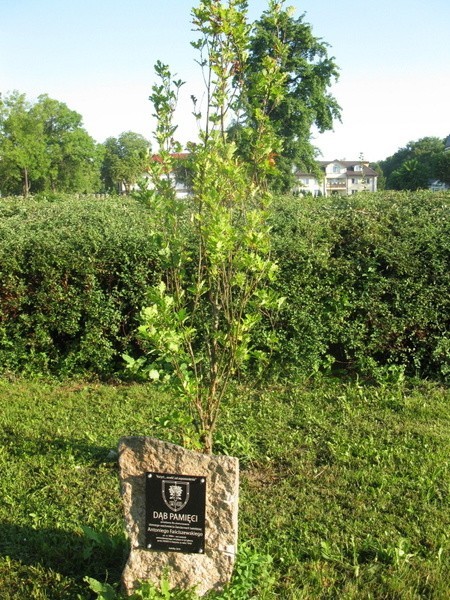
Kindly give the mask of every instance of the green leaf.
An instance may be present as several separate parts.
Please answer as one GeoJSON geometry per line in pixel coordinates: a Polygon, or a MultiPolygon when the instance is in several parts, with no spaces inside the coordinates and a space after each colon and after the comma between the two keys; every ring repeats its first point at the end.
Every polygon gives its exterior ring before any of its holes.
{"type": "Polygon", "coordinates": [[[113,587],[107,583],[102,583],[90,577],[86,576],[84,580],[89,586],[93,592],[97,593],[97,597],[101,600],[117,600],[117,594],[113,587]]]}
{"type": "Polygon", "coordinates": [[[149,379],[153,381],[156,381],[160,379],[160,375],[159,371],[155,369],[151,369],[148,374],[149,379]]]}

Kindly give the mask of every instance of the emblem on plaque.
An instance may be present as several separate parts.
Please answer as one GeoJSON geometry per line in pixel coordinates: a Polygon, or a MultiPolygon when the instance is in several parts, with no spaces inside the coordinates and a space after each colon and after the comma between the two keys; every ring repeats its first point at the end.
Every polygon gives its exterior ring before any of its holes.
{"type": "Polygon", "coordinates": [[[169,509],[175,512],[182,510],[187,505],[190,495],[190,484],[189,482],[169,480],[162,480],[162,495],[164,502],[169,509]]]}

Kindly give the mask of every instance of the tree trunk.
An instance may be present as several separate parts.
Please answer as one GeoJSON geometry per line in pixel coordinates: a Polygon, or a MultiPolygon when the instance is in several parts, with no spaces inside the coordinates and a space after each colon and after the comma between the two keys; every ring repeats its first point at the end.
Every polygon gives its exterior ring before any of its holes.
{"type": "Polygon", "coordinates": [[[29,187],[28,172],[26,166],[23,171],[23,196],[26,198],[28,195],[29,187]]]}
{"type": "Polygon", "coordinates": [[[202,452],[205,454],[211,455],[212,454],[213,446],[213,431],[209,430],[211,431],[204,432],[201,437],[202,452]]]}

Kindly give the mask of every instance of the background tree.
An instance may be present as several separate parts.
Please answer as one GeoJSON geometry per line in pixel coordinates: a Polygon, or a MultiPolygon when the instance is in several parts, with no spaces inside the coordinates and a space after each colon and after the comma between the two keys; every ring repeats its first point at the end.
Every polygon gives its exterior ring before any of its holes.
{"type": "Polygon", "coordinates": [[[140,134],[129,131],[120,134],[118,138],[112,137],[108,138],[104,143],[104,156],[102,166],[102,178],[106,189],[112,191],[118,191],[121,187],[128,193],[134,184],[136,184],[146,171],[148,167],[150,143],[140,134]]]}
{"type": "Polygon", "coordinates": [[[294,180],[294,168],[318,174],[316,160],[318,153],[311,140],[311,131],[314,126],[321,132],[332,129],[334,119],[340,119],[340,107],[328,89],[338,78],[338,68],[333,58],[328,56],[328,45],[313,35],[312,27],[304,21],[304,15],[294,19],[294,8],[285,8],[285,0],[276,3],[280,11],[276,17],[270,9],[264,12],[260,19],[253,25],[249,51],[249,57],[244,74],[248,91],[243,112],[243,118],[235,122],[230,131],[237,142],[241,153],[245,155],[247,146],[260,111],[268,117],[279,140],[278,149],[273,159],[278,171],[271,176],[272,187],[281,191],[291,190],[294,180]],[[264,95],[260,75],[267,71],[266,59],[277,57],[280,61],[279,68],[284,77],[280,84],[283,90],[283,100],[277,104],[264,95]]]}
{"type": "Polygon", "coordinates": [[[0,124],[0,193],[5,194],[21,194],[27,196],[33,183],[43,178],[49,166],[48,157],[45,152],[45,145],[43,123],[36,120],[31,112],[31,105],[26,99],[26,95],[15,92],[1,101],[0,124]]]}
{"type": "Polygon", "coordinates": [[[70,109],[63,103],[50,98],[46,95],[40,95],[36,104],[32,106],[30,112],[33,118],[42,126],[44,134],[45,150],[49,160],[49,164],[41,185],[43,189],[50,189],[54,191],[77,192],[88,192],[100,190],[100,170],[102,150],[82,126],[82,117],[77,112],[70,109]]]}
{"type": "Polygon", "coordinates": [[[436,156],[434,162],[433,169],[434,175],[437,179],[446,184],[450,187],[450,151],[446,149],[446,151],[436,156]]]}
{"type": "Polygon", "coordinates": [[[405,147],[401,148],[393,155],[387,158],[379,163],[386,178],[386,189],[424,189],[428,188],[430,178],[436,177],[436,166],[444,152],[445,145],[444,140],[436,137],[426,137],[418,140],[409,142],[405,147]]]}
{"type": "Polygon", "coordinates": [[[403,162],[400,167],[390,174],[389,185],[390,189],[401,190],[411,190],[426,189],[428,186],[431,173],[430,168],[421,162],[416,157],[403,162]]]}
{"type": "Polygon", "coordinates": [[[61,102],[52,99],[45,95],[41,95],[34,104],[27,101],[25,95],[14,92],[2,101],[0,117],[0,172],[2,193],[17,194],[21,193],[25,196],[30,192],[50,191],[85,192],[98,191],[100,184],[99,172],[101,154],[93,138],[83,129],[81,116],[61,102]]]}

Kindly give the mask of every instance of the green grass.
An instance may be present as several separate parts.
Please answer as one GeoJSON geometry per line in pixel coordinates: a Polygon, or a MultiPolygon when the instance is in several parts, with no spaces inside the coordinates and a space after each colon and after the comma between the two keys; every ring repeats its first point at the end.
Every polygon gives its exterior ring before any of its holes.
{"type": "MultiPolygon", "coordinates": [[[[236,389],[224,407],[218,435],[217,450],[234,453],[241,458],[240,538],[260,553],[272,555],[273,589],[256,592],[256,597],[288,599],[447,599],[450,587],[450,391],[432,384],[370,387],[333,381],[260,390],[236,389]]],[[[117,585],[127,552],[114,450],[121,435],[144,434],[179,442],[183,420],[178,402],[144,385],[64,384],[2,380],[0,384],[0,599],[86,599],[91,597],[84,576],[117,585]]]]}

